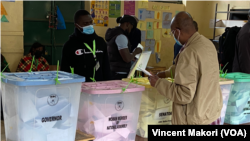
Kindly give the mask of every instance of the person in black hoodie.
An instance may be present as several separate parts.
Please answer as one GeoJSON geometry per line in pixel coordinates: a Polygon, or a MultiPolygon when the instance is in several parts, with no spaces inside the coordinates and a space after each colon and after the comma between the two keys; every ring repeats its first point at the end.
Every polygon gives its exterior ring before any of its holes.
{"type": "Polygon", "coordinates": [[[85,77],[87,82],[103,81],[110,80],[110,67],[108,57],[107,49],[107,45],[104,39],[96,34],[93,27],[93,21],[91,17],[90,13],[85,10],[80,10],[75,13],[74,19],[75,25],[75,29],[74,33],[70,36],[68,41],[64,45],[62,53],[61,70],[67,72],[71,72],[71,68],[74,68],[74,73],[85,77]]]}
{"type": "Polygon", "coordinates": [[[109,28],[106,33],[105,38],[108,43],[108,50],[110,65],[111,71],[111,75],[113,80],[120,80],[123,78],[127,78],[127,76],[130,70],[131,65],[131,61],[134,60],[135,56],[136,55],[141,53],[143,49],[139,48],[135,48],[133,52],[131,53],[130,54],[131,45],[128,38],[129,33],[131,33],[137,26],[137,22],[135,18],[131,16],[127,15],[125,15],[117,22],[121,24],[117,27],[113,28],[109,28]]]}

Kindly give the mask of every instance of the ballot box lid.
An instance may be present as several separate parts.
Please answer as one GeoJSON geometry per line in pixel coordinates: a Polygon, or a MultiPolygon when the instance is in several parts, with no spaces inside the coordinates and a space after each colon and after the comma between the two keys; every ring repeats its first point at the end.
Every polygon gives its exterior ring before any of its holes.
{"type": "Polygon", "coordinates": [[[82,92],[90,94],[117,94],[126,93],[141,92],[145,90],[145,87],[143,86],[138,85],[131,83],[130,84],[127,82],[120,80],[115,80],[113,81],[106,81],[94,82],[82,83],[82,92]],[[124,92],[123,91],[124,88],[126,88],[124,92]]]}
{"type": "MultiPolygon", "coordinates": [[[[38,72],[30,72],[12,73],[2,73],[2,78],[1,76],[2,82],[19,86],[29,86],[48,85],[56,85],[57,71],[40,71],[38,72]]],[[[76,83],[86,82],[85,81],[85,77],[70,73],[61,71],[58,71],[58,80],[60,83],[61,84],[57,83],[57,85],[63,84],[76,83]]]]}
{"type": "Polygon", "coordinates": [[[230,79],[235,81],[233,82],[250,82],[250,74],[243,73],[237,72],[233,72],[235,73],[228,73],[225,78],[230,79]]]}
{"type": "MultiPolygon", "coordinates": [[[[148,79],[148,77],[142,77],[140,78],[133,78],[132,81],[133,80],[132,84],[133,83],[140,85],[145,86],[145,88],[153,88],[150,83],[148,79]]],[[[121,80],[128,82],[129,82],[131,79],[127,78],[125,78],[121,80]]],[[[166,80],[171,81],[171,78],[165,78],[166,80]]]]}

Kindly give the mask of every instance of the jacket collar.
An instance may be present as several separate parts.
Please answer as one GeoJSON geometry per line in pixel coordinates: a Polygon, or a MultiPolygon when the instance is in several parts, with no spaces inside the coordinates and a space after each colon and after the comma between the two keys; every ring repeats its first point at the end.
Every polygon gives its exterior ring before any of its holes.
{"type": "Polygon", "coordinates": [[[195,41],[195,40],[200,34],[197,32],[195,32],[189,39],[185,45],[185,47],[188,47],[191,43],[195,41]]]}

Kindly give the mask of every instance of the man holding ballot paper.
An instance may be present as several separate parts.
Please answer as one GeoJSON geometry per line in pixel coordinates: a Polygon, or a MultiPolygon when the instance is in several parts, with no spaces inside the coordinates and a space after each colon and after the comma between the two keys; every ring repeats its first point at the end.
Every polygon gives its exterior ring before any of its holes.
{"type": "Polygon", "coordinates": [[[223,103],[222,96],[219,83],[219,64],[218,64],[216,48],[214,46],[211,41],[206,38],[198,33],[195,28],[192,17],[186,12],[180,12],[172,19],[171,24],[171,31],[176,41],[183,45],[180,51],[175,60],[175,65],[171,66],[168,70],[158,73],[156,77],[153,73],[149,78],[151,85],[157,89],[159,93],[165,96],[173,102],[172,125],[212,125],[216,123],[220,122],[220,116],[223,103]],[[161,78],[171,77],[171,71],[174,79],[173,83],[161,78]]]}

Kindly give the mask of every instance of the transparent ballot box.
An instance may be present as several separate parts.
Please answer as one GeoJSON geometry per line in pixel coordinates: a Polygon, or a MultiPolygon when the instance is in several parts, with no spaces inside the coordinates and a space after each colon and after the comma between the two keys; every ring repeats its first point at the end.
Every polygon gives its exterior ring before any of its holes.
{"type": "Polygon", "coordinates": [[[116,81],[109,81],[86,83],[82,83],[82,92],[80,102],[77,128],[81,131],[88,134],[95,136],[95,141],[134,141],[135,139],[140,106],[142,91],[144,91],[145,87],[138,85],[132,84],[128,85],[128,83],[120,80],[116,81]],[[122,90],[126,90],[123,93],[122,90]]]}
{"type": "Polygon", "coordinates": [[[80,96],[81,90],[81,85],[85,80],[85,78],[78,75],[72,75],[74,74],[59,71],[58,73],[53,71],[46,71],[42,72],[35,72],[13,73],[3,73],[2,80],[3,102],[3,108],[5,127],[6,141],[75,141],[76,130],[80,96]],[[56,85],[55,77],[61,83],[56,85]]]}
{"type": "Polygon", "coordinates": [[[233,80],[226,79],[220,78],[220,86],[223,98],[223,107],[221,111],[221,120],[220,125],[223,125],[224,123],[226,112],[228,102],[230,93],[231,87],[234,82],[233,80]]]}
{"type": "Polygon", "coordinates": [[[232,84],[232,87],[230,91],[230,94],[227,106],[225,120],[224,122],[227,124],[237,125],[244,124],[250,124],[250,74],[240,73],[228,73],[226,77],[228,79],[234,80],[234,84],[232,84]]]}
{"type": "MultiPolygon", "coordinates": [[[[137,135],[142,137],[144,138],[148,138],[148,125],[171,125],[172,111],[172,101],[171,101],[164,96],[157,92],[156,88],[155,88],[151,86],[147,77],[142,77],[144,78],[135,78],[134,77],[133,82],[139,84],[137,85],[145,86],[145,91],[142,92],[142,96],[140,110],[139,118],[137,128],[137,135]]],[[[131,80],[129,79],[124,79],[122,80],[128,82],[131,80]]]]}

